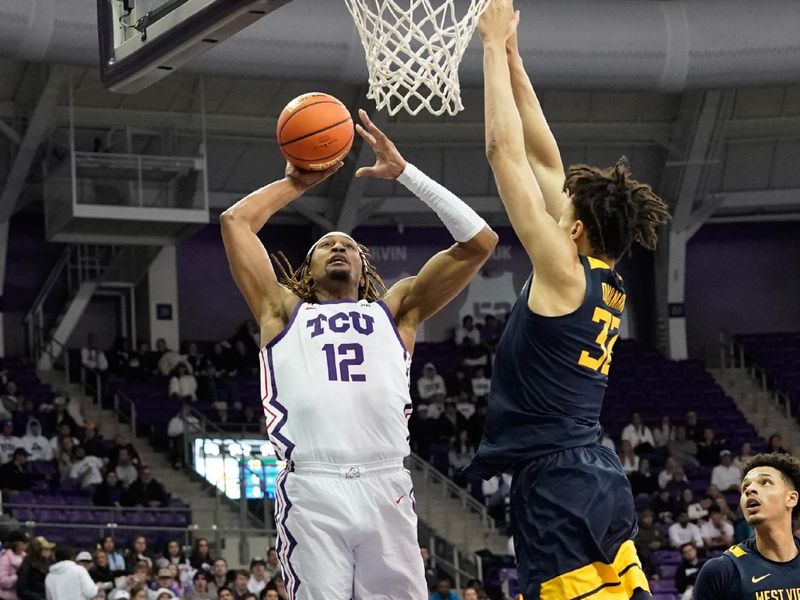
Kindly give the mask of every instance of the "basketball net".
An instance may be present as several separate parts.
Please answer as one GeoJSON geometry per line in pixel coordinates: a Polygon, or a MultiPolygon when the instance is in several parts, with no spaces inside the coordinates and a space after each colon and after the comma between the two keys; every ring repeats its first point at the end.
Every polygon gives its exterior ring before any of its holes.
{"type": "Polygon", "coordinates": [[[395,115],[402,109],[414,116],[424,109],[435,115],[447,114],[454,115],[463,109],[460,93],[458,68],[480,17],[491,0],[344,0],[355,22],[365,51],[369,74],[369,98],[375,101],[378,109],[387,108],[390,115],[395,115]]]}

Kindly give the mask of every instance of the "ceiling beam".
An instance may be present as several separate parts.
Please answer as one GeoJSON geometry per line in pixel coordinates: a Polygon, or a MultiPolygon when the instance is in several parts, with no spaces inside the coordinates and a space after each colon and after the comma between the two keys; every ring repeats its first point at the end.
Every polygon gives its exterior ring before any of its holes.
{"type": "Polygon", "coordinates": [[[57,65],[51,68],[47,81],[42,90],[18,149],[14,162],[10,170],[0,198],[0,222],[8,221],[14,211],[17,200],[24,186],[30,169],[40,145],[51,123],[53,108],[57,102],[62,85],[66,79],[69,71],[67,67],[57,65]]]}

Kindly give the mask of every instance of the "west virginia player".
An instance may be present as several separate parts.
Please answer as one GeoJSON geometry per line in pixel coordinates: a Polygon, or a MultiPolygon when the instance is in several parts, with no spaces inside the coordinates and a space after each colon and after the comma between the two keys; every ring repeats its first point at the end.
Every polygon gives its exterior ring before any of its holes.
{"type": "Polygon", "coordinates": [[[599,444],[599,417],[613,349],[626,299],[622,280],[613,267],[634,241],[651,250],[657,244],[656,228],[670,218],[666,204],[647,186],[632,179],[625,163],[606,169],[582,165],[571,167],[565,176],[558,149],[517,53],[515,32],[519,17],[509,0],[493,0],[481,18],[480,31],[484,48],[486,151],[508,216],[535,269],[513,310],[497,350],[484,437],[470,470],[486,478],[507,470],[513,473],[511,496],[512,527],[521,585],[526,599],[561,600],[570,599],[651,598],[646,580],[632,541],[637,529],[633,499],[629,483],[615,454],[599,444]]]}
{"type": "Polygon", "coordinates": [[[732,547],[721,556],[708,561],[700,571],[694,589],[694,600],[800,600],[800,540],[793,535],[792,520],[799,517],[798,494],[800,490],[800,461],[785,454],[760,454],[753,458],[743,470],[740,505],[746,520],[754,529],[754,537],[732,547]]]}

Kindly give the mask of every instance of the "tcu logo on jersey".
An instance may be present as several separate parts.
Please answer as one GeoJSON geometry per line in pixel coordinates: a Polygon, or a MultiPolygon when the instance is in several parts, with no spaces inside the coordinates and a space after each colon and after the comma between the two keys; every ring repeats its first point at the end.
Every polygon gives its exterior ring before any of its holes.
{"type": "Polygon", "coordinates": [[[369,335],[373,333],[374,329],[374,318],[368,315],[362,314],[356,311],[350,311],[348,312],[340,312],[330,316],[331,317],[321,314],[314,318],[307,321],[306,325],[311,331],[311,338],[321,335],[327,330],[336,333],[345,333],[352,329],[363,335],[369,335]]]}

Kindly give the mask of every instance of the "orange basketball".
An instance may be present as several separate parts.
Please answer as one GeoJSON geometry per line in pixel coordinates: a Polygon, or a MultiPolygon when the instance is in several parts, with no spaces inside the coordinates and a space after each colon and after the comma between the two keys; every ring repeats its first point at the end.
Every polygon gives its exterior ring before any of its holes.
{"type": "Polygon", "coordinates": [[[282,154],[296,167],[306,170],[324,170],[341,161],[351,148],[354,140],[354,126],[349,110],[336,98],[325,93],[313,92],[299,96],[287,104],[279,117],[277,127],[277,137],[282,154]]]}

